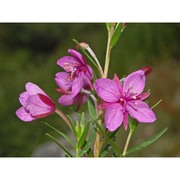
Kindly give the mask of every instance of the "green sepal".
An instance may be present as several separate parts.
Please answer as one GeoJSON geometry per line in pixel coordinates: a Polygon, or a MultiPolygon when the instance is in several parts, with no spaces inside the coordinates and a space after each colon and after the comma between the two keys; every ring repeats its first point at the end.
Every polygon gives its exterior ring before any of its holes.
{"type": "Polygon", "coordinates": [[[84,147],[83,146],[85,141],[88,133],[89,132],[90,122],[90,120],[86,125],[82,134],[79,140],[78,144],[78,148],[84,147]]]}
{"type": "Polygon", "coordinates": [[[146,147],[147,146],[153,143],[154,142],[166,132],[168,128],[166,128],[164,129],[158,133],[154,136],[152,137],[148,140],[134,147],[127,151],[126,155],[134,152],[146,147]]]}
{"type": "Polygon", "coordinates": [[[91,146],[94,141],[96,133],[95,129],[93,129],[89,139],[86,144],[82,149],[79,154],[80,158],[81,157],[89,151],[91,146]]]}
{"type": "Polygon", "coordinates": [[[156,104],[151,107],[151,109],[153,109],[162,102],[162,99],[160,99],[156,104]]]}
{"type": "Polygon", "coordinates": [[[60,146],[58,147],[60,147],[71,157],[73,157],[73,155],[66,149],[67,148],[63,146],[58,140],[48,133],[45,133],[45,135],[46,135],[50,138],[55,142],[58,143],[56,144],[60,146]]]}
{"type": "Polygon", "coordinates": [[[122,27],[122,23],[118,23],[115,28],[114,32],[111,39],[110,46],[111,49],[115,46],[118,41],[119,37],[120,38],[122,27]]]}
{"type": "Polygon", "coordinates": [[[97,119],[96,111],[92,100],[91,98],[88,98],[87,105],[88,105],[88,109],[91,119],[93,120],[97,119]]]}
{"type": "Polygon", "coordinates": [[[73,141],[65,134],[57,129],[46,122],[43,123],[45,124],[49,127],[54,130],[59,134],[65,138],[75,149],[75,145],[73,141]]]}

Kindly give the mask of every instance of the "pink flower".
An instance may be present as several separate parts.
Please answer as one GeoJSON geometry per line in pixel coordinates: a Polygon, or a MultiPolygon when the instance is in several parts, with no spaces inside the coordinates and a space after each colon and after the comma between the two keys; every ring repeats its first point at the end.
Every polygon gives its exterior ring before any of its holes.
{"type": "MultiPolygon", "coordinates": [[[[58,102],[64,106],[69,106],[73,104],[77,104],[79,109],[81,104],[85,103],[87,99],[86,95],[80,92],[75,96],[72,95],[72,88],[74,79],[71,75],[70,73],[64,72],[60,72],[56,74],[55,83],[60,87],[56,90],[60,93],[63,94],[58,100],[58,102]]],[[[89,86],[87,85],[83,88],[88,88],[89,86]]]]}
{"type": "Polygon", "coordinates": [[[72,82],[71,87],[72,85],[71,91],[72,91],[71,95],[74,97],[80,92],[82,88],[88,85],[92,88],[92,82],[91,82],[93,78],[93,72],[90,66],[88,66],[85,60],[82,55],[78,52],[72,49],[69,49],[68,52],[72,55],[70,56],[65,56],[58,60],[57,63],[60,67],[62,67],[68,74],[69,72],[71,79],[72,77],[72,82]]]}
{"type": "Polygon", "coordinates": [[[36,119],[45,117],[54,112],[55,110],[55,104],[46,93],[42,90],[36,85],[30,82],[25,85],[26,89],[26,91],[20,94],[19,100],[22,105],[22,107],[17,110],[16,113],[16,114],[21,120],[26,122],[31,121],[36,119]]]}
{"type": "Polygon", "coordinates": [[[113,80],[104,78],[99,79],[95,81],[94,87],[99,97],[105,101],[98,106],[102,109],[105,109],[105,125],[109,131],[114,131],[123,123],[125,129],[127,129],[128,125],[128,114],[133,118],[137,119],[137,121],[144,123],[151,123],[155,121],[156,120],[156,116],[146,103],[141,100],[147,99],[150,94],[148,92],[144,93],[142,93],[144,89],[145,85],[145,71],[141,70],[132,73],[126,77],[123,81],[122,86],[120,82],[120,81],[116,75],[115,73],[114,78],[113,80]]]}

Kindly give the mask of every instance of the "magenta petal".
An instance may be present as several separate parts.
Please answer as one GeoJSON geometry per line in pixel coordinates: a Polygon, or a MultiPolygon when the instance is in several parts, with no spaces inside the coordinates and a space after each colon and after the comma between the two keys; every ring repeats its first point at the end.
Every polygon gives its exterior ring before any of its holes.
{"type": "Polygon", "coordinates": [[[116,83],[112,80],[104,78],[99,78],[101,79],[97,79],[94,84],[94,89],[95,89],[97,93],[100,98],[107,102],[115,102],[119,100],[120,98],[120,94],[119,89],[116,83]]]}
{"type": "Polygon", "coordinates": [[[69,73],[65,72],[60,72],[56,74],[56,76],[55,81],[58,86],[65,91],[67,91],[71,90],[73,80],[69,73]]]}
{"type": "Polygon", "coordinates": [[[27,122],[37,119],[33,117],[30,115],[31,114],[27,112],[24,107],[22,107],[20,108],[16,111],[16,115],[19,116],[17,117],[23,121],[27,122]]]}
{"type": "Polygon", "coordinates": [[[110,107],[111,103],[103,102],[97,106],[99,107],[97,108],[102,109],[106,109],[109,105],[110,107]]]}
{"type": "Polygon", "coordinates": [[[74,99],[72,95],[62,95],[58,100],[58,102],[64,106],[68,106],[74,104],[75,103],[74,99]]]}
{"type": "Polygon", "coordinates": [[[135,101],[128,102],[126,107],[131,117],[132,117],[138,120],[139,122],[148,123],[154,122],[156,120],[156,116],[155,114],[149,107],[146,103],[139,100],[135,101]]]}
{"type": "Polygon", "coordinates": [[[136,97],[136,98],[140,100],[144,100],[148,98],[150,96],[150,92],[144,92],[146,93],[142,93],[136,97]]]}
{"type": "Polygon", "coordinates": [[[76,67],[81,65],[75,57],[71,56],[65,56],[63,57],[57,61],[57,64],[61,67],[67,72],[74,72],[76,69],[76,67]]]}
{"type": "Polygon", "coordinates": [[[115,73],[114,75],[114,79],[113,79],[116,83],[119,89],[119,91],[122,95],[123,92],[123,89],[120,83],[120,81],[117,75],[115,73]]]}
{"type": "Polygon", "coordinates": [[[38,96],[40,95],[34,95],[29,97],[27,106],[25,107],[29,112],[30,110],[30,114],[34,117],[43,117],[48,115],[54,112],[55,110],[55,106],[50,106],[42,101],[40,97],[38,96]]]}
{"type": "Polygon", "coordinates": [[[34,95],[38,93],[46,95],[46,93],[35,84],[34,84],[30,82],[25,85],[28,95],[34,95]]]}
{"type": "Polygon", "coordinates": [[[74,57],[82,64],[86,64],[84,59],[82,55],[77,51],[72,49],[68,49],[68,52],[74,57]]]}
{"type": "Polygon", "coordinates": [[[72,96],[75,97],[81,90],[85,82],[83,72],[81,72],[81,74],[80,72],[76,78],[75,76],[75,78],[72,85],[72,96]]]}
{"type": "Polygon", "coordinates": [[[20,94],[19,99],[20,103],[24,106],[28,105],[27,104],[27,101],[29,96],[27,92],[24,92],[20,94]]]}
{"type": "Polygon", "coordinates": [[[145,84],[145,76],[144,71],[140,70],[137,71],[132,73],[126,77],[123,85],[123,91],[127,93],[138,94],[139,94],[144,90],[145,84]]]}
{"type": "Polygon", "coordinates": [[[106,128],[110,131],[114,131],[122,124],[123,120],[123,115],[122,110],[123,110],[122,106],[118,103],[114,103],[108,107],[105,112],[105,124],[106,128]]]}

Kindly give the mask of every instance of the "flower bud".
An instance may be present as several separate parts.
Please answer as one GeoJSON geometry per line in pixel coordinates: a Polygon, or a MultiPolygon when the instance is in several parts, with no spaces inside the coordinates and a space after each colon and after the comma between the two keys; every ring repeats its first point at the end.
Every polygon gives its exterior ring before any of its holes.
{"type": "Polygon", "coordinates": [[[153,69],[149,66],[145,66],[140,69],[143,70],[145,74],[146,77],[149,73],[150,75],[150,73],[152,70],[153,69]]]}
{"type": "MultiPolygon", "coordinates": [[[[87,44],[88,43],[83,42],[79,43],[79,45],[80,45],[82,49],[86,49],[90,46],[87,44]]],[[[79,49],[78,45],[76,45],[76,49],[79,50],[79,49]]]]}

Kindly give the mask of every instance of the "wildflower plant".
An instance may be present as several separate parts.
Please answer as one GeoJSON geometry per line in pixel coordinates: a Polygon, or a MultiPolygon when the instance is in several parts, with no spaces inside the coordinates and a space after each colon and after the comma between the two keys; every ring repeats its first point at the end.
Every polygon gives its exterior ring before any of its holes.
{"type": "Polygon", "coordinates": [[[115,73],[113,79],[108,78],[108,73],[111,51],[116,44],[126,26],[126,23],[106,23],[108,35],[105,63],[104,70],[102,67],[97,57],[89,45],[84,42],[80,43],[75,39],[73,40],[76,46],[76,50],[72,49],[68,50],[69,55],[60,58],[57,62],[57,64],[63,71],[55,73],[55,83],[58,85],[56,91],[61,95],[57,101],[59,105],[57,106],[49,96],[41,89],[36,85],[30,82],[25,85],[26,91],[20,94],[19,100],[22,106],[16,111],[16,115],[24,122],[28,122],[48,116],[55,112],[56,112],[67,125],[74,135],[73,141],[67,134],[69,133],[62,132],[46,122],[43,123],[55,131],[67,141],[74,148],[74,153],[73,153],[54,137],[48,133],[45,134],[56,142],[64,151],[66,157],[102,157],[109,156],[108,152],[111,150],[112,157],[124,157],[147,146],[157,140],[160,136],[166,132],[167,128],[162,130],[148,140],[130,149],[128,147],[132,135],[139,123],[153,123],[158,119],[153,110],[162,100],[158,101],[153,107],[146,100],[150,97],[150,92],[144,92],[147,75],[151,72],[151,68],[147,66],[134,71],[128,75],[121,78],[121,80],[115,73]],[[71,106],[75,104],[77,108],[78,120],[73,120],[70,115],[65,114],[58,106],[71,106]],[[129,131],[126,142],[122,151],[117,144],[117,133],[120,131],[129,131]],[[87,104],[87,111],[89,112],[89,116],[85,117],[85,112],[79,113],[79,111],[84,104],[87,104]],[[95,74],[95,67],[97,70],[98,74],[95,74]],[[88,65],[90,61],[93,66],[88,65]],[[119,127],[124,126],[124,128],[119,127]]]}

